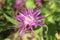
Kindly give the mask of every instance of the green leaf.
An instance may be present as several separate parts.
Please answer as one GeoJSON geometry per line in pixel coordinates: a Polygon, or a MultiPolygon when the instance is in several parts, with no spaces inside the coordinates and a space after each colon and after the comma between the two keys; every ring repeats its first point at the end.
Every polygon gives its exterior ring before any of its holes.
{"type": "Polygon", "coordinates": [[[43,27],[40,28],[38,30],[35,30],[35,38],[41,38],[41,40],[43,40],[43,27]],[[38,34],[40,34],[38,35],[38,34]],[[40,36],[39,35],[40,35],[40,36]]]}
{"type": "Polygon", "coordinates": [[[10,17],[5,14],[4,13],[5,18],[12,23],[12,24],[17,25],[20,23],[18,22],[14,19],[10,17]]]}
{"type": "Polygon", "coordinates": [[[52,15],[47,18],[50,23],[54,23],[54,20],[52,15]]]}
{"type": "Polygon", "coordinates": [[[37,6],[35,5],[33,0],[27,0],[26,3],[26,7],[29,8],[35,8],[37,6]]]}
{"type": "Polygon", "coordinates": [[[50,7],[50,9],[54,10],[53,11],[57,10],[57,8],[58,8],[56,3],[54,2],[53,2],[50,7]]]}

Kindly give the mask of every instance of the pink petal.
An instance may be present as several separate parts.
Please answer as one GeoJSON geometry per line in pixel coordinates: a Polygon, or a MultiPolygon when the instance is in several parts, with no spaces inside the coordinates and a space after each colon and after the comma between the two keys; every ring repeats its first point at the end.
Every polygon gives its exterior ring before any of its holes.
{"type": "Polygon", "coordinates": [[[24,8],[22,11],[22,12],[26,17],[27,13],[27,10],[24,8]]]}

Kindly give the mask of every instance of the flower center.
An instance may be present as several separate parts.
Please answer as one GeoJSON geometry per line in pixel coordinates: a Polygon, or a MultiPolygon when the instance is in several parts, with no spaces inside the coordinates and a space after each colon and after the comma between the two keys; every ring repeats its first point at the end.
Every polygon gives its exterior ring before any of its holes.
{"type": "Polygon", "coordinates": [[[32,24],[34,19],[33,17],[29,15],[28,18],[26,15],[25,20],[25,24],[32,24]]]}

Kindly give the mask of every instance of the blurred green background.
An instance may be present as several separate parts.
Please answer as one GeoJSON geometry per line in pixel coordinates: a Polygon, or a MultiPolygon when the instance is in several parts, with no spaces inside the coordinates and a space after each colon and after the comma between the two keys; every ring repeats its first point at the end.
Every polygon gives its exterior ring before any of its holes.
{"type": "MultiPolygon", "coordinates": [[[[35,36],[33,37],[28,37],[30,38],[27,37],[23,38],[19,37],[21,38],[19,39],[17,32],[14,31],[14,27],[19,24],[18,23],[16,20],[15,21],[12,14],[14,11],[14,14],[16,10],[15,9],[13,6],[13,5],[15,1],[16,0],[6,0],[4,4],[0,9],[0,40],[55,40],[60,40],[60,0],[44,0],[43,4],[40,8],[39,6],[40,10],[42,10],[42,16],[43,14],[46,18],[44,22],[47,26],[48,27],[37,27],[35,30],[35,36]]],[[[37,7],[34,1],[35,0],[26,0],[26,8],[36,8],[37,7]],[[31,7],[31,5],[32,5],[32,6],[31,7]]],[[[1,1],[3,2],[5,0],[1,1]]],[[[30,34],[29,33],[29,35],[30,35],[30,34]]]]}

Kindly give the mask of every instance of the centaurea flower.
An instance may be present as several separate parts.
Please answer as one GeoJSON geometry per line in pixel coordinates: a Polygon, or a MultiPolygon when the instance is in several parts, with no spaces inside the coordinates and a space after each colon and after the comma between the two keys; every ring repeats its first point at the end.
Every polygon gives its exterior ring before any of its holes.
{"type": "MultiPolygon", "coordinates": [[[[39,26],[44,26],[46,25],[42,23],[45,18],[44,16],[39,16],[41,13],[41,11],[37,9],[35,10],[29,8],[28,10],[24,9],[20,12],[18,13],[20,14],[15,17],[17,21],[18,21],[22,23],[21,29],[19,30],[20,34],[23,34],[27,31],[25,30],[29,30],[29,28],[32,32],[33,35],[34,32],[33,27],[36,26],[36,27],[39,26]]],[[[18,28],[18,27],[17,26],[17,28],[18,28]]]]}
{"type": "Polygon", "coordinates": [[[0,9],[2,7],[3,3],[1,1],[0,4],[0,9]]]}
{"type": "Polygon", "coordinates": [[[35,0],[36,4],[39,6],[41,6],[43,2],[43,0],[35,0]]]}
{"type": "Polygon", "coordinates": [[[0,0],[0,8],[5,4],[6,0],[0,0]]]}
{"type": "Polygon", "coordinates": [[[14,3],[14,8],[17,8],[18,9],[24,6],[25,6],[25,1],[23,0],[16,0],[15,5],[14,3]]]}

